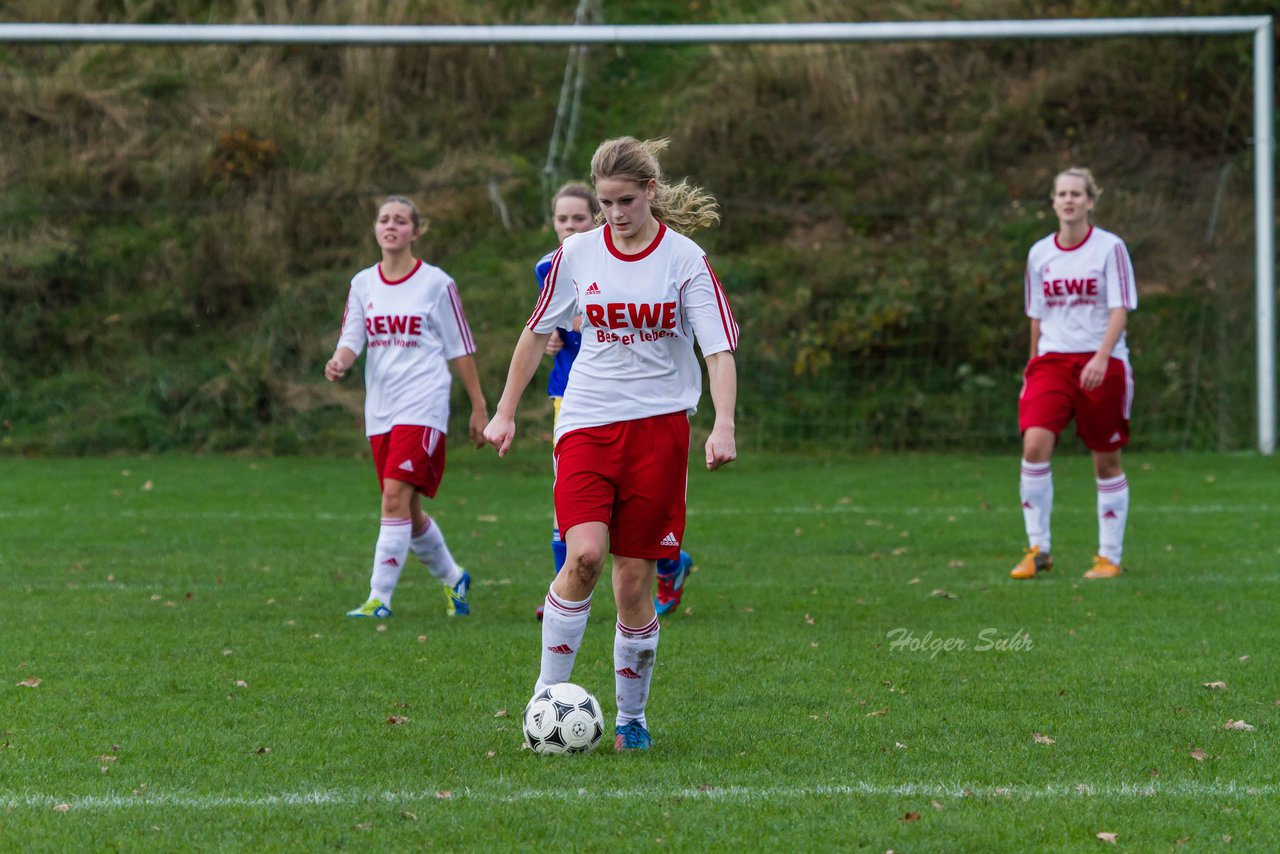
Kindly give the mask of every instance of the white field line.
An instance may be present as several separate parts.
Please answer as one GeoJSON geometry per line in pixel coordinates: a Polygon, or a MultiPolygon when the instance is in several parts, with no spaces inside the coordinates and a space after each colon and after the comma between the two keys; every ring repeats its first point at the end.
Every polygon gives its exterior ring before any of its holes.
{"type": "MultiPolygon", "coordinates": [[[[1268,572],[1262,574],[1241,575],[1235,574],[1217,574],[1165,575],[1165,579],[1174,579],[1179,584],[1202,584],[1220,586],[1249,585],[1280,585],[1280,573],[1268,572]]],[[[154,594],[167,589],[150,581],[134,584],[121,581],[95,581],[76,583],[76,590],[143,591],[154,594]]],[[[59,581],[40,584],[30,583],[23,585],[26,590],[66,590],[65,582],[59,581]]],[[[770,581],[766,579],[744,577],[734,583],[740,586],[751,587],[769,586],[770,581]]],[[[505,586],[513,583],[511,578],[476,580],[472,585],[495,586],[505,586]]],[[[200,589],[199,585],[188,585],[183,586],[183,590],[200,589]]],[[[1047,578],[1043,583],[1047,585],[1055,583],[1047,578]]],[[[170,592],[169,596],[179,595],[170,592]]],[[[4,565],[0,560],[0,568],[4,565]]]]}
{"type": "Polygon", "coordinates": [[[1119,801],[1134,799],[1177,800],[1208,798],[1269,798],[1280,794],[1280,784],[1249,785],[1233,782],[1148,783],[1052,784],[1041,786],[975,787],[958,784],[870,784],[755,787],[751,786],[703,787],[653,786],[622,789],[527,789],[467,788],[414,791],[340,789],[260,795],[199,795],[178,791],[167,793],[152,790],[142,795],[66,796],[0,793],[0,809],[60,809],[74,811],[119,811],[160,807],[210,811],[229,809],[323,806],[354,806],[382,803],[397,804],[440,801],[473,802],[481,805],[530,801],[633,801],[647,802],[680,799],[735,803],[854,798],[964,798],[1030,800],[1086,798],[1119,801]]]}
{"type": "MultiPolygon", "coordinates": [[[[1015,502],[1013,506],[983,508],[971,506],[889,507],[846,504],[777,506],[769,508],[715,507],[688,507],[688,516],[772,516],[847,515],[884,517],[905,516],[916,517],[963,516],[979,514],[1021,514],[1021,509],[1015,502]]],[[[125,510],[112,512],[112,518],[155,522],[204,520],[219,521],[331,521],[364,522],[377,519],[377,513],[346,513],[244,512],[230,511],[186,512],[125,510]]],[[[1259,505],[1192,505],[1170,506],[1136,505],[1129,511],[1131,516],[1168,515],[1266,514],[1280,511],[1280,506],[1259,505]]],[[[535,511],[503,514],[481,514],[478,518],[483,524],[514,520],[543,520],[550,511],[541,507],[535,511]]],[[[65,509],[33,509],[0,511],[0,520],[48,518],[65,515],[65,509]]],[[[1055,514],[1095,514],[1096,510],[1091,505],[1054,507],[1055,514]]],[[[458,520],[465,517],[465,513],[450,508],[443,514],[458,520]]]]}

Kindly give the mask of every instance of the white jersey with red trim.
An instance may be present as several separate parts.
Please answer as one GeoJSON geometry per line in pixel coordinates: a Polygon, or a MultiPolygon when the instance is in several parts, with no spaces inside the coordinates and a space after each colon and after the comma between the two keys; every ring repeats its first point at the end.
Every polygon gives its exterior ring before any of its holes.
{"type": "MultiPolygon", "coordinates": [[[[1111,310],[1122,307],[1130,311],[1138,307],[1133,267],[1124,241],[1115,234],[1093,225],[1084,240],[1073,248],[1060,246],[1056,232],[1034,243],[1028,254],[1025,282],[1025,309],[1028,317],[1041,321],[1038,354],[1095,352],[1104,338],[1111,310]]],[[[1127,361],[1127,345],[1123,333],[1113,348],[1112,356],[1127,361]]]]}
{"type": "Polygon", "coordinates": [[[393,282],[383,277],[379,264],[358,272],[351,282],[338,345],[360,354],[367,345],[365,423],[367,436],[387,433],[395,425],[420,425],[447,432],[451,378],[447,361],[474,353],[475,346],[455,283],[443,270],[420,261],[411,273],[393,282]]]}
{"type": "Polygon", "coordinates": [[[701,394],[701,370],[694,352],[695,339],[704,356],[736,350],[739,331],[723,289],[702,249],[693,241],[659,223],[657,235],[645,251],[627,256],[614,245],[608,224],[589,232],[568,237],[554,256],[538,302],[526,326],[538,333],[548,333],[559,327],[570,328],[575,314],[582,314],[581,348],[569,377],[556,427],[555,441],[572,430],[678,412],[694,413],[701,394]]]}

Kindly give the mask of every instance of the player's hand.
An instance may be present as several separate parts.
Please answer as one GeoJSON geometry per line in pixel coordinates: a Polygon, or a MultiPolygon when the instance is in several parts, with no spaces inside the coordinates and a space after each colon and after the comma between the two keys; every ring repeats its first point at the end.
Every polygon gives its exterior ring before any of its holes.
{"type": "Polygon", "coordinates": [[[475,448],[479,449],[484,447],[487,443],[484,433],[485,426],[489,419],[486,407],[473,408],[469,423],[469,437],[475,448]]]}
{"type": "Polygon", "coordinates": [[[706,464],[709,471],[713,471],[726,464],[736,459],[736,445],[733,426],[716,426],[712,431],[706,442],[706,464]]]}
{"type": "Polygon", "coordinates": [[[496,448],[500,457],[506,454],[514,438],[515,430],[514,418],[498,414],[493,417],[483,431],[483,440],[496,448]]]}
{"type": "Polygon", "coordinates": [[[563,349],[564,345],[564,341],[560,334],[557,328],[548,338],[545,347],[545,354],[553,356],[563,349]]]}
{"type": "Polygon", "coordinates": [[[1083,367],[1080,377],[1081,388],[1085,391],[1092,391],[1101,385],[1105,377],[1109,359],[1103,357],[1099,354],[1095,354],[1083,367]]]}
{"type": "Polygon", "coordinates": [[[349,366],[343,364],[337,357],[331,359],[325,364],[324,374],[327,380],[331,382],[336,382],[342,380],[345,376],[349,366]]]}

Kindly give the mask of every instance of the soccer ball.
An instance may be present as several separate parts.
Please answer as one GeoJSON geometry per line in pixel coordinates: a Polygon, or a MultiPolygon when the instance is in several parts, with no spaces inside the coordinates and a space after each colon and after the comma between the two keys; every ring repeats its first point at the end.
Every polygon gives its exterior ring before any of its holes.
{"type": "Polygon", "coordinates": [[[567,753],[587,753],[597,746],[605,730],[600,704],[592,694],[576,684],[565,682],[551,685],[536,693],[525,708],[523,715],[523,731],[526,744],[535,752],[544,755],[567,753]]]}

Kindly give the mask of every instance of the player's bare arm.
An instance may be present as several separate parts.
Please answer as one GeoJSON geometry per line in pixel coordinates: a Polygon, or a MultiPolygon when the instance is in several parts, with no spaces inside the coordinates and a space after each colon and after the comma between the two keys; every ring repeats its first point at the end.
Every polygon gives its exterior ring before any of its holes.
{"type": "Polygon", "coordinates": [[[515,415],[521,396],[539,366],[550,333],[536,333],[526,327],[522,332],[514,350],[505,386],[492,419],[483,432],[483,439],[497,449],[500,456],[505,456],[513,440],[515,431],[515,415]]]}
{"type": "Polygon", "coordinates": [[[327,363],[324,370],[326,379],[333,383],[343,379],[354,363],[357,357],[355,352],[345,347],[339,347],[327,363]]]}
{"type": "Polygon", "coordinates": [[[474,358],[469,354],[454,359],[450,362],[455,374],[466,390],[470,401],[472,410],[469,422],[469,438],[476,448],[482,448],[485,444],[483,430],[489,419],[487,404],[483,394],[474,358]]]}
{"type": "Polygon", "coordinates": [[[1115,345],[1126,329],[1128,310],[1122,306],[1110,310],[1106,330],[1099,348],[1081,371],[1081,388],[1087,391],[1095,389],[1101,385],[1105,377],[1109,361],[1115,345]]]}
{"type": "Polygon", "coordinates": [[[711,433],[706,443],[706,463],[708,470],[714,470],[736,459],[735,420],[736,396],[736,365],[732,352],[723,351],[706,357],[706,362],[711,396],[715,413],[715,419],[711,433]]]}

